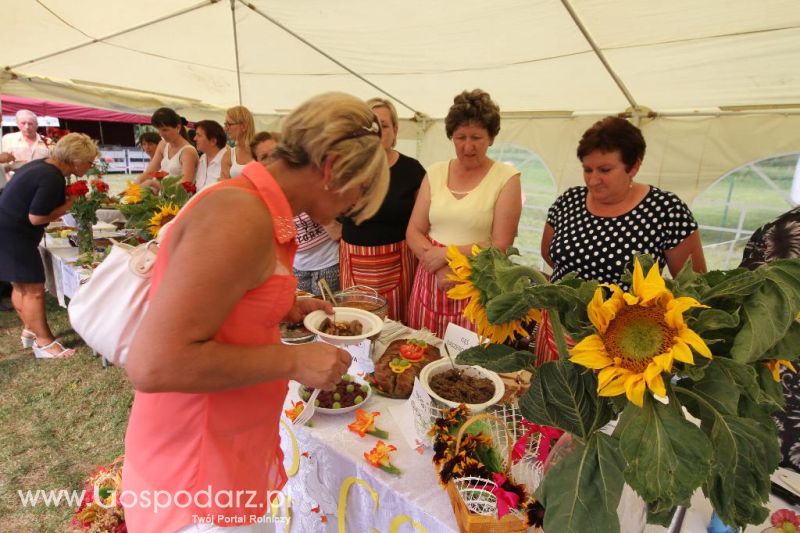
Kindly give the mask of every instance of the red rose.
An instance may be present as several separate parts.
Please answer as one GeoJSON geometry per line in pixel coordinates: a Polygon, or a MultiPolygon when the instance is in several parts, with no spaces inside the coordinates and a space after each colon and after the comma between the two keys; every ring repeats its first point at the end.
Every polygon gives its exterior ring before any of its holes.
{"type": "Polygon", "coordinates": [[[85,196],[89,192],[89,188],[85,180],[80,180],[67,186],[65,192],[67,196],[85,196]]]}
{"type": "Polygon", "coordinates": [[[161,170],[158,171],[150,172],[149,176],[154,178],[160,180],[169,175],[168,172],[161,170]]]}
{"type": "Polygon", "coordinates": [[[197,192],[197,189],[195,184],[191,182],[181,182],[182,185],[185,191],[190,194],[193,194],[197,192]]]}
{"type": "Polygon", "coordinates": [[[103,193],[107,193],[109,190],[109,185],[105,182],[100,179],[96,179],[92,181],[93,188],[94,187],[98,192],[103,193]]]}

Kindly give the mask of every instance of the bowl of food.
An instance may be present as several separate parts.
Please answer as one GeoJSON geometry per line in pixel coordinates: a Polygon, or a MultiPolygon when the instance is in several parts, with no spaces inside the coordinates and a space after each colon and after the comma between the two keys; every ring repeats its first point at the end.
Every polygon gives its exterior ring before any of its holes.
{"type": "MultiPolygon", "coordinates": [[[[315,402],[316,409],[315,412],[320,412],[326,414],[342,414],[350,412],[362,406],[368,401],[372,394],[372,390],[369,384],[357,381],[355,377],[345,374],[339,383],[337,383],[333,391],[329,391],[321,390],[315,402]]],[[[304,401],[308,401],[311,395],[311,391],[302,385],[298,391],[300,398],[304,401]]]]}
{"type": "Polygon", "coordinates": [[[280,326],[281,342],[285,344],[301,344],[311,342],[315,339],[315,334],[307,329],[302,322],[296,323],[287,323],[281,322],[280,326]]]}
{"type": "Polygon", "coordinates": [[[420,381],[424,389],[435,402],[450,407],[456,407],[463,403],[469,408],[472,413],[478,413],[493,405],[497,404],[503,397],[505,390],[504,383],[497,373],[478,366],[468,365],[455,365],[455,370],[449,360],[445,358],[430,363],[423,368],[419,376],[420,381]]]}
{"type": "Polygon", "coordinates": [[[381,330],[383,325],[382,319],[373,313],[358,308],[342,307],[334,307],[334,315],[329,315],[322,310],[316,310],[306,316],[303,323],[306,328],[326,342],[336,345],[342,345],[357,344],[363,340],[378,334],[381,330]]]}
{"type": "Polygon", "coordinates": [[[337,306],[362,309],[370,312],[376,315],[382,319],[386,318],[388,314],[388,303],[386,299],[378,294],[377,291],[369,292],[362,290],[354,290],[348,289],[334,295],[337,306]]]}

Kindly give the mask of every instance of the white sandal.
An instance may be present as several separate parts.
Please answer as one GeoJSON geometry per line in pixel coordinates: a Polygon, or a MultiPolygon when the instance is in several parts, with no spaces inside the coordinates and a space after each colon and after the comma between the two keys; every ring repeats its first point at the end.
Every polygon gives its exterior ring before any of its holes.
{"type": "Polygon", "coordinates": [[[71,348],[64,348],[59,339],[56,339],[49,344],[44,346],[39,346],[34,340],[32,347],[35,357],[44,359],[51,358],[65,358],[74,355],[75,350],[71,348]],[[54,347],[60,348],[60,352],[56,353],[52,353],[48,350],[54,347]]]}
{"type": "Polygon", "coordinates": [[[32,348],[36,339],[36,334],[32,331],[27,329],[23,329],[20,338],[21,343],[23,348],[32,348]]]}

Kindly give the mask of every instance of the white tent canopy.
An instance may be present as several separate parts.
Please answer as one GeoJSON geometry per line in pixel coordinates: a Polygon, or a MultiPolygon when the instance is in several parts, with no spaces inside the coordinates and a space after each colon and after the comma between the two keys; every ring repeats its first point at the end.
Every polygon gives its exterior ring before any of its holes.
{"type": "Polygon", "coordinates": [[[242,102],[272,127],[277,117],[319,91],[342,90],[364,98],[381,95],[393,98],[404,121],[400,135],[418,143],[418,155],[424,164],[452,155],[441,121],[457,92],[476,87],[489,91],[505,115],[499,140],[524,145],[542,156],[561,189],[581,179],[573,151],[582,131],[601,115],[632,111],[636,118],[654,112],[642,125],[650,148],[641,174],[648,180],[680,193],[687,201],[720,175],[746,162],[773,154],[800,150],[800,4],[795,0],[672,0],[462,0],[456,1],[278,0],[136,0],[3,0],[6,15],[0,61],[5,68],[0,81],[2,93],[74,102],[144,113],[162,105],[172,106],[191,119],[220,118],[222,109],[242,102]]]}

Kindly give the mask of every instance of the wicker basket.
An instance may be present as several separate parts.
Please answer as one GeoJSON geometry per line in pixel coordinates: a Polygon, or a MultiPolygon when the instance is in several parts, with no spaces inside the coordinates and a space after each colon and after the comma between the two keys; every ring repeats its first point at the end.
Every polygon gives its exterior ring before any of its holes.
{"type": "MultiPolygon", "coordinates": [[[[496,506],[491,489],[496,486],[493,482],[480,478],[465,477],[451,480],[447,483],[446,488],[460,531],[470,533],[478,533],[523,532],[528,530],[524,516],[517,511],[512,511],[501,519],[496,519],[496,506]]],[[[504,442],[499,449],[503,456],[507,473],[512,469],[512,442],[510,432],[506,423],[495,415],[484,413],[473,416],[466,420],[459,430],[456,441],[456,452],[457,452],[467,427],[473,423],[482,420],[486,420],[493,424],[493,433],[500,433],[499,429],[502,428],[504,442]]],[[[500,437],[496,434],[492,438],[500,437]]]]}

